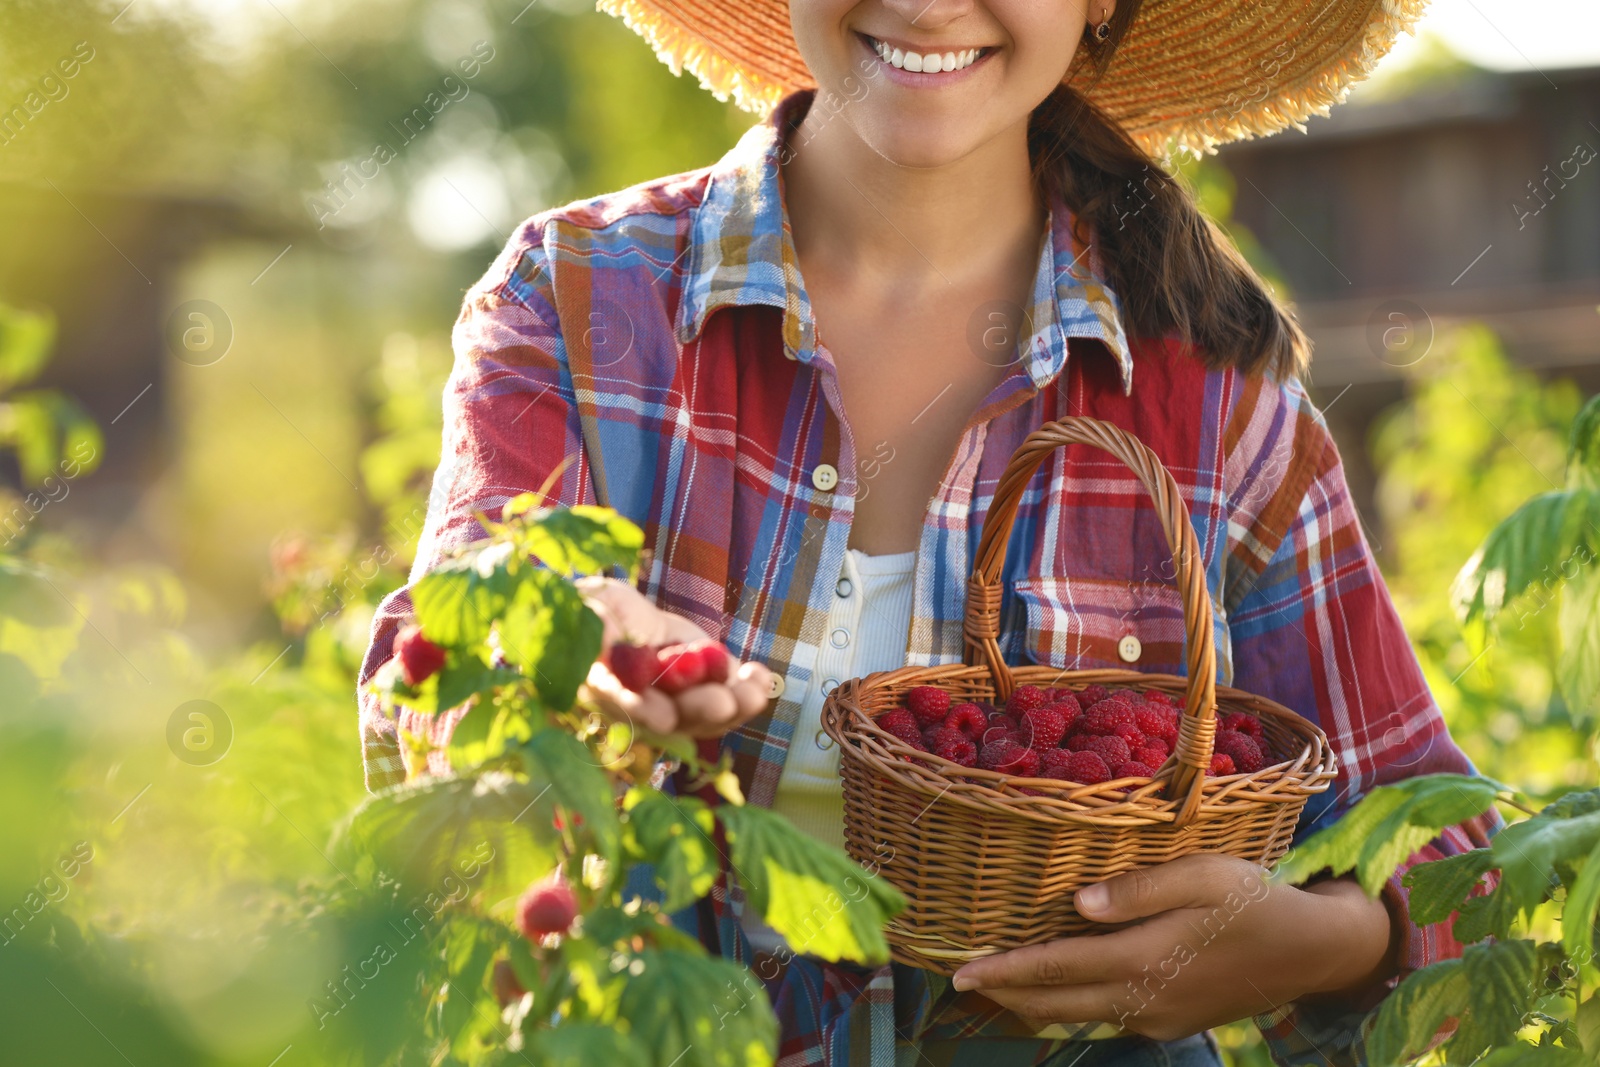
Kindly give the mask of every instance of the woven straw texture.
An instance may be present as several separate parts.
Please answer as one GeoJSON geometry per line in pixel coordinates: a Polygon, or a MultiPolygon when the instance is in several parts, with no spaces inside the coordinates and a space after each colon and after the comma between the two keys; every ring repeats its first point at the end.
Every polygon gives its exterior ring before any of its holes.
{"type": "Polygon", "coordinates": [[[1108,929],[1083,919],[1073,907],[1072,894],[1082,885],[1198,851],[1221,852],[1268,865],[1285,854],[1307,799],[1327,789],[1336,772],[1331,747],[1321,730],[1281,704],[1216,684],[1211,608],[1197,542],[1176,483],[1151,451],[1129,434],[1098,420],[1074,417],[1046,424],[1027,438],[1008,463],[984,524],[968,589],[965,663],[931,667],[907,667],[847,681],[830,692],[822,712],[823,728],[840,747],[848,852],[901,890],[910,903],[887,932],[897,961],[946,974],[973,958],[1052,939],[1108,929]],[[1112,669],[1069,671],[1046,665],[1009,666],[1000,658],[997,624],[1005,549],[1023,490],[1045,457],[1071,442],[1103,447],[1130,467],[1153,497],[1168,539],[1184,606],[1187,677],[1112,669]],[[1175,752],[1151,779],[1128,778],[1097,785],[1014,777],[957,764],[912,748],[875,724],[877,716],[903,705],[906,692],[919,685],[938,686],[959,701],[1002,702],[1022,683],[1078,689],[1091,685],[1161,690],[1184,700],[1175,752]],[[1253,773],[1208,778],[1218,712],[1245,711],[1262,720],[1269,764],[1253,773]]]}
{"type": "MultiPolygon", "coordinates": [[[[1146,0],[1103,77],[1092,85],[1068,80],[1120,124],[1152,155],[1162,155],[1170,141],[1202,153],[1229,141],[1271,134],[1287,127],[1303,128],[1305,119],[1343,101],[1351,85],[1367,76],[1402,31],[1410,31],[1428,0],[1146,0]]],[[[816,86],[794,44],[785,0],[598,0],[597,8],[617,16],[646,39],[675,74],[687,69],[721,100],[731,98],[744,109],[764,114],[789,91],[816,86]]]]}

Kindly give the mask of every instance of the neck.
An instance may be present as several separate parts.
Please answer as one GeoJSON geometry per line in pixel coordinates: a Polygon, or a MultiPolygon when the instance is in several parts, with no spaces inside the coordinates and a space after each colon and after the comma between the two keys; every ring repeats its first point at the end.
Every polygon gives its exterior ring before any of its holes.
{"type": "Polygon", "coordinates": [[[1015,273],[1019,265],[1031,275],[1047,213],[1032,180],[1026,136],[1026,119],[959,159],[937,167],[911,168],[892,163],[866,144],[844,118],[812,107],[790,137],[791,158],[783,167],[785,199],[796,248],[809,272],[820,270],[861,283],[927,291],[1015,273]]]}

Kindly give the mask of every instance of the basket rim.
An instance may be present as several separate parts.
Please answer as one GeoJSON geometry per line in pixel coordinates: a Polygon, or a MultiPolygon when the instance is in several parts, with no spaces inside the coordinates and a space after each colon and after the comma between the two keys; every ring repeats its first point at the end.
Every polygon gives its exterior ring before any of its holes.
{"type": "MultiPolygon", "coordinates": [[[[823,730],[841,747],[841,758],[856,760],[935,801],[944,799],[978,811],[1022,817],[1049,823],[1070,822],[1120,826],[1176,823],[1187,802],[1183,796],[1171,800],[1163,795],[1176,763],[1172,755],[1151,779],[1123,778],[1092,785],[1045,778],[1022,778],[980,768],[969,768],[910,746],[878,726],[859,704],[865,694],[893,687],[939,686],[941,681],[980,681],[993,688],[993,673],[986,664],[956,664],[902,667],[845,680],[826,695],[822,715],[823,730]],[[1021,786],[1036,791],[1033,795],[1020,792],[1021,786]],[[945,782],[937,789],[930,778],[945,782]]],[[[1302,742],[1301,754],[1248,773],[1204,778],[1202,789],[1208,812],[1219,806],[1288,804],[1327,790],[1336,773],[1336,761],[1325,733],[1314,723],[1275,700],[1218,684],[1216,706],[1237,705],[1255,715],[1264,712],[1291,730],[1302,742]],[[1285,790],[1280,796],[1271,795],[1278,786],[1285,790]]],[[[1185,694],[1189,681],[1185,676],[1111,668],[1069,670],[1043,664],[1010,665],[1011,676],[1021,684],[1041,684],[1048,676],[1055,687],[1074,688],[1116,680],[1137,681],[1140,687],[1185,694]]]]}

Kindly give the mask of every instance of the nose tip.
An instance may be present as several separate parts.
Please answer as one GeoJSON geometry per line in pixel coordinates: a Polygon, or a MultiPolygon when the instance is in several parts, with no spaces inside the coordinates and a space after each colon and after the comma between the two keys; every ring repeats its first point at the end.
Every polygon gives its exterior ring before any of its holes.
{"type": "Polygon", "coordinates": [[[904,18],[909,25],[921,29],[931,29],[945,26],[970,12],[974,5],[974,0],[883,0],[884,6],[904,18]]]}

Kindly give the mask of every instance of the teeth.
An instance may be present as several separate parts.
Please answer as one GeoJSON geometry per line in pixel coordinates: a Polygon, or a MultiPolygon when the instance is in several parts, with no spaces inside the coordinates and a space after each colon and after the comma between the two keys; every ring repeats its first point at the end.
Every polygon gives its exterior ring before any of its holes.
{"type": "Polygon", "coordinates": [[[955,52],[922,54],[903,51],[872,38],[875,50],[883,61],[897,68],[914,72],[935,73],[957,71],[971,65],[981,55],[981,49],[973,48],[955,52]]]}

